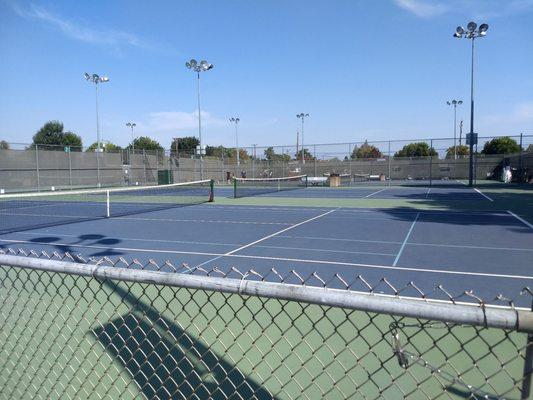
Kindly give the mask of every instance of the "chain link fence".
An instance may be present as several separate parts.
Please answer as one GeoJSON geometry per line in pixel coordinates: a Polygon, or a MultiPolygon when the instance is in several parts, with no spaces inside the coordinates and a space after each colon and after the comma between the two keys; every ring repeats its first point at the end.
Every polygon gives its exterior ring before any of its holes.
{"type": "MultiPolygon", "coordinates": [[[[433,293],[421,293],[414,298],[403,295],[417,286],[399,289],[385,280],[373,285],[359,276],[356,283],[367,288],[357,291],[339,275],[333,279],[345,289],[333,289],[315,273],[303,278],[294,271],[282,275],[274,269],[262,276],[253,271],[191,269],[187,265],[107,259],[86,259],[68,254],[51,254],[3,249],[0,253],[0,376],[0,398],[38,398],[279,399],[524,399],[529,398],[533,349],[533,311],[516,307],[508,299],[500,299],[502,306],[490,306],[470,292],[454,296],[438,285],[433,293]],[[435,293],[444,294],[447,300],[431,300],[435,293]]],[[[531,298],[532,292],[526,288],[522,294],[531,298]]]]}
{"type": "MultiPolygon", "coordinates": [[[[212,179],[220,183],[229,183],[232,176],[251,177],[283,177],[305,174],[312,176],[327,176],[333,173],[351,175],[353,184],[372,182],[393,185],[411,184],[418,181],[431,184],[468,179],[469,173],[469,155],[453,153],[454,139],[440,139],[421,139],[352,143],[322,144],[306,145],[303,160],[301,148],[294,146],[242,147],[239,164],[235,157],[227,157],[202,156],[187,152],[136,150],[129,149],[103,152],[87,152],[80,148],[71,147],[12,144],[9,149],[0,149],[0,191],[39,191],[134,185],[150,185],[212,179]],[[411,143],[423,143],[430,155],[408,157],[401,153],[402,148],[411,143]],[[376,150],[370,158],[362,158],[358,150],[365,146],[374,146],[376,150]]],[[[520,145],[522,151],[512,154],[485,155],[481,153],[482,146],[495,137],[480,137],[475,149],[474,170],[476,180],[500,179],[504,167],[510,167],[514,172],[515,179],[520,182],[533,182],[533,135],[510,136],[520,145]]]]}

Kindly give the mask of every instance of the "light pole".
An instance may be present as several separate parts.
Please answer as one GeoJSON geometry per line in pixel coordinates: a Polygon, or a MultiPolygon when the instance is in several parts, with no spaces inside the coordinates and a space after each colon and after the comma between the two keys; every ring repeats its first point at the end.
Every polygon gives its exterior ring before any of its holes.
{"type": "Polygon", "coordinates": [[[471,39],[471,102],[470,119],[469,148],[469,186],[473,186],[474,167],[473,163],[474,141],[478,141],[474,137],[474,67],[474,48],[475,39],[479,37],[480,38],[485,36],[489,27],[486,23],[481,24],[478,29],[476,22],[469,22],[466,31],[462,26],[458,26],[453,36],[457,38],[462,38],[471,39]]]}
{"type": "Polygon", "coordinates": [[[305,164],[305,159],[304,152],[305,154],[304,143],[304,121],[306,117],[310,117],[308,113],[299,113],[301,114],[297,114],[296,116],[301,119],[302,126],[301,131],[301,138],[302,164],[305,164]]]}
{"type": "Polygon", "coordinates": [[[463,120],[461,120],[459,124],[459,144],[461,147],[462,143],[462,139],[463,125],[463,120]]]}
{"type": "Polygon", "coordinates": [[[197,87],[198,109],[198,125],[199,135],[200,157],[201,179],[203,179],[203,161],[202,154],[203,150],[202,144],[201,121],[200,93],[200,72],[204,72],[211,69],[215,66],[207,62],[208,61],[203,60],[199,63],[194,59],[192,59],[185,64],[188,69],[192,70],[197,73],[197,87]]]}
{"type": "Polygon", "coordinates": [[[461,105],[463,102],[462,100],[458,100],[454,99],[451,101],[446,101],[447,105],[453,105],[454,109],[454,159],[457,159],[457,153],[456,134],[456,129],[457,125],[456,120],[456,111],[457,105],[461,105]]]}
{"type": "Polygon", "coordinates": [[[237,166],[240,166],[239,143],[238,145],[238,129],[237,127],[240,120],[238,117],[231,117],[229,120],[230,122],[235,123],[235,136],[236,150],[237,166]]]}
{"type": "Polygon", "coordinates": [[[97,152],[101,152],[101,143],[99,127],[98,101],[98,83],[104,83],[109,82],[109,78],[105,76],[100,76],[96,74],[89,75],[88,73],[84,73],[84,78],[88,81],[95,83],[96,97],[96,118],[97,140],[97,152]]]}
{"type": "Polygon", "coordinates": [[[134,127],[136,127],[136,123],[131,122],[127,122],[129,123],[126,123],[126,126],[131,128],[132,147],[132,152],[134,155],[134,127]]]}

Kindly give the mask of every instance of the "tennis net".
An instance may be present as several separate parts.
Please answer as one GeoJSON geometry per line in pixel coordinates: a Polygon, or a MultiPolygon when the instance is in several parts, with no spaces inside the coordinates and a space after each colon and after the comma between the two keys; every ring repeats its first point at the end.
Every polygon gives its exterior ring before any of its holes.
{"type": "Polygon", "coordinates": [[[38,228],[96,219],[130,215],[213,201],[213,181],[209,180],[197,181],[157,186],[129,187],[122,188],[48,192],[0,195],[0,234],[38,228]]]}
{"type": "Polygon", "coordinates": [[[288,190],[304,188],[308,187],[307,175],[300,175],[296,176],[280,178],[234,178],[234,196],[235,198],[252,196],[288,190]]]}

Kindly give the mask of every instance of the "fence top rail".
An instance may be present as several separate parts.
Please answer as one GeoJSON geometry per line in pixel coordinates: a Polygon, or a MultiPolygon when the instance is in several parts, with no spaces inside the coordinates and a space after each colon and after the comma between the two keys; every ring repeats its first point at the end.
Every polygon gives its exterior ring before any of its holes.
{"type": "Polygon", "coordinates": [[[533,312],[513,307],[495,307],[477,304],[435,302],[427,299],[421,300],[387,296],[373,293],[365,293],[348,290],[294,284],[242,279],[195,275],[187,273],[176,273],[148,270],[123,268],[99,264],[87,264],[49,259],[16,256],[0,253],[0,265],[9,267],[35,270],[113,280],[178,287],[269,298],[315,304],[330,307],[335,307],[407,317],[439,321],[447,323],[497,328],[533,333],[533,312]]]}

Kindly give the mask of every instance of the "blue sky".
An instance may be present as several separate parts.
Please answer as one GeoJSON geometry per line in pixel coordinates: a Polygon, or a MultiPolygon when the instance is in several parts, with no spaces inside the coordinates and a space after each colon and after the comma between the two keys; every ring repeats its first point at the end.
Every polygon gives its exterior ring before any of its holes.
{"type": "Polygon", "coordinates": [[[476,130],[483,135],[533,133],[533,0],[426,1],[422,0],[240,1],[75,1],[33,2],[0,0],[0,120],[0,139],[27,143],[43,123],[54,118],[64,122],[65,128],[81,135],[86,145],[95,141],[94,87],[82,78],[84,72],[108,75],[111,81],[99,88],[102,138],[125,146],[131,137],[125,122],[137,122],[136,135],[149,135],[167,147],[172,137],[197,135],[195,75],[183,65],[189,58],[206,59],[216,67],[202,76],[203,144],[234,144],[233,129],[227,118],[240,116],[240,145],[293,144],[299,124],[296,113],[307,112],[305,143],[319,143],[449,136],[453,134],[453,113],[444,102],[455,97],[466,102],[457,114],[468,121],[470,42],[452,38],[455,27],[471,20],[490,24],[487,37],[477,41],[476,130]]]}

